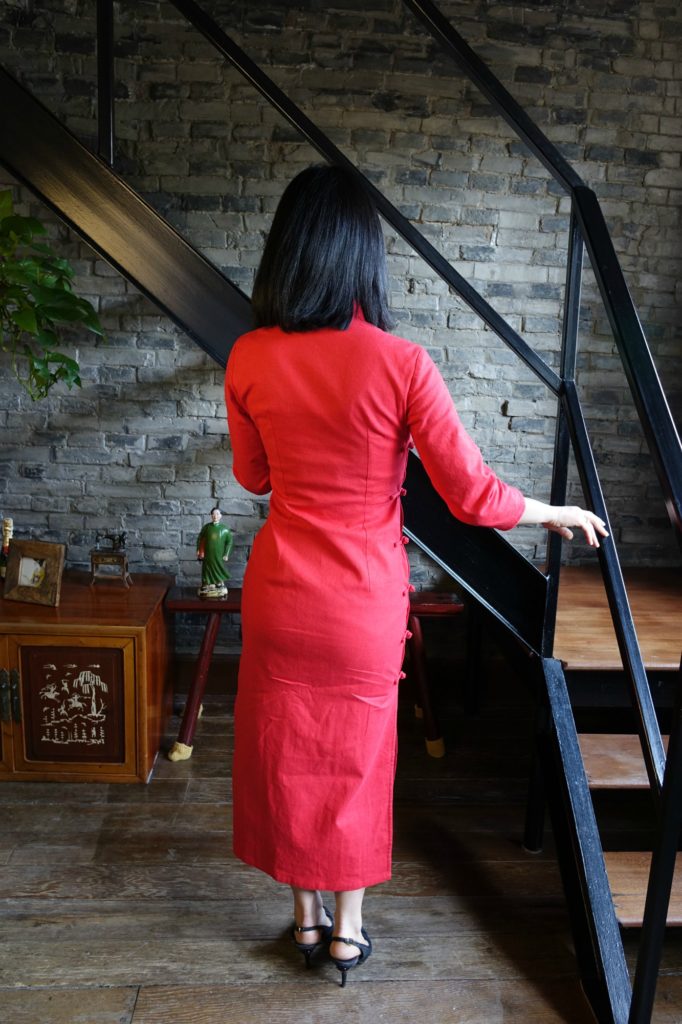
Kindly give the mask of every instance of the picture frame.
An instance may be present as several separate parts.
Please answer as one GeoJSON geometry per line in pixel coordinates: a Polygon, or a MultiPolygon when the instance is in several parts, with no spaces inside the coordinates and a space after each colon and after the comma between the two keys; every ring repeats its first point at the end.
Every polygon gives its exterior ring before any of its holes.
{"type": "Polygon", "coordinates": [[[3,597],[7,600],[19,601],[56,607],[59,603],[62,577],[65,562],[66,546],[62,544],[32,540],[11,539],[9,546],[3,597]]]}

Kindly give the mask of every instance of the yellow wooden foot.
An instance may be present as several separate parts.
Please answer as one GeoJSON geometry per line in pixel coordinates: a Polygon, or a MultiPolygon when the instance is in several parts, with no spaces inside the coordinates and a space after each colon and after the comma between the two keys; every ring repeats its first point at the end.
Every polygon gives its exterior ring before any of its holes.
{"type": "Polygon", "coordinates": [[[203,703],[202,703],[199,708],[197,718],[199,719],[202,717],[204,708],[203,703]]]}
{"type": "Polygon", "coordinates": [[[421,706],[415,703],[414,710],[415,718],[419,719],[423,719],[423,710],[421,706]]]}
{"type": "Polygon", "coordinates": [[[443,738],[440,737],[434,740],[425,740],[427,752],[431,757],[440,758],[445,755],[445,748],[443,738]]]}
{"type": "Polygon", "coordinates": [[[190,759],[193,750],[193,746],[188,745],[175,741],[172,747],[168,754],[168,759],[174,762],[190,759]]]}

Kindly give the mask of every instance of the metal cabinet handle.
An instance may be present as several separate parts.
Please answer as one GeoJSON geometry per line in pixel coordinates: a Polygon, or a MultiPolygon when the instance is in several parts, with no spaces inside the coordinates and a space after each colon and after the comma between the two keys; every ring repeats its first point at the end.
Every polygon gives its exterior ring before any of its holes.
{"type": "Polygon", "coordinates": [[[10,688],[9,673],[6,669],[0,669],[0,718],[3,722],[7,723],[11,722],[10,688]]]}
{"type": "Polygon", "coordinates": [[[12,669],[10,672],[10,685],[12,709],[12,717],[15,723],[21,723],[20,675],[18,669],[12,669]]]}

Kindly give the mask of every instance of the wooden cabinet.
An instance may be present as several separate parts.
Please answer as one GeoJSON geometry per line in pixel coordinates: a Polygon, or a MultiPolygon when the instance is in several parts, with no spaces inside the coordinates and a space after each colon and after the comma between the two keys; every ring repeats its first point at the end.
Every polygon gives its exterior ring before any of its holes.
{"type": "Polygon", "coordinates": [[[168,677],[170,643],[163,601],[173,577],[162,575],[137,575],[130,589],[110,580],[90,585],[87,573],[65,574],[59,608],[0,600],[0,779],[40,779],[115,782],[148,781],[160,744],[172,699],[168,677]]]}

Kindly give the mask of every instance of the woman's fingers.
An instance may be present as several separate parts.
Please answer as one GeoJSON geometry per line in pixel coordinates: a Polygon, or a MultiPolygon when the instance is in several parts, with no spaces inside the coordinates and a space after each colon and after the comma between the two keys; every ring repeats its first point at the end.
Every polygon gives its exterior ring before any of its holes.
{"type": "Polygon", "coordinates": [[[608,537],[605,521],[590,511],[577,507],[566,506],[557,509],[558,515],[553,519],[542,524],[547,529],[558,533],[565,539],[570,540],[574,537],[570,527],[578,528],[582,530],[588,544],[593,547],[599,547],[599,536],[608,537]]]}
{"type": "Polygon", "coordinates": [[[598,535],[604,537],[608,536],[605,522],[595,514],[590,511],[585,510],[581,510],[585,521],[580,525],[590,546],[599,547],[598,535]]]}
{"type": "Polygon", "coordinates": [[[546,522],[541,525],[548,530],[560,534],[564,539],[571,540],[573,539],[573,532],[568,527],[552,522],[546,522]]]}

